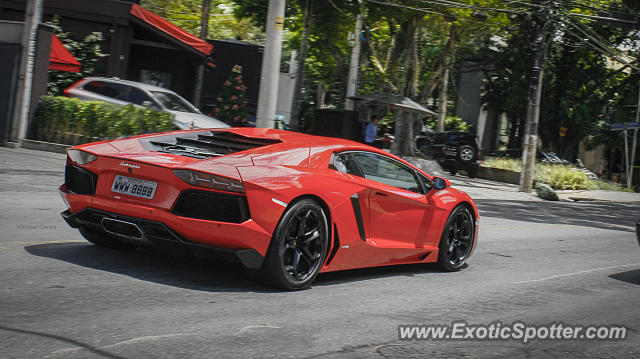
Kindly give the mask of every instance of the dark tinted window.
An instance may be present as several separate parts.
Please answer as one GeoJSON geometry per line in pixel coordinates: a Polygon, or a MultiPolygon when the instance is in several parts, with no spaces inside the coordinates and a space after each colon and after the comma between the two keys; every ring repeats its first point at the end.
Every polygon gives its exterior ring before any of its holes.
{"type": "Polygon", "coordinates": [[[126,98],[125,101],[133,103],[138,105],[142,105],[145,101],[149,102],[151,106],[156,107],[157,107],[150,97],[143,91],[139,89],[135,88],[132,87],[129,91],[125,98],[126,98]]]}
{"type": "Polygon", "coordinates": [[[126,99],[128,88],[128,86],[120,84],[113,83],[100,81],[93,81],[83,86],[85,90],[108,97],[124,101],[128,101],[126,99]]]}
{"type": "Polygon", "coordinates": [[[378,182],[402,189],[418,193],[423,193],[422,185],[413,170],[392,159],[371,153],[361,152],[351,154],[364,174],[365,178],[378,182]]]}

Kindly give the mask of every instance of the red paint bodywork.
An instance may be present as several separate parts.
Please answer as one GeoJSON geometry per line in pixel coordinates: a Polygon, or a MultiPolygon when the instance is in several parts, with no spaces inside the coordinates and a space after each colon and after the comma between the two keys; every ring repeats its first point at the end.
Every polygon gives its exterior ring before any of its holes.
{"type": "MultiPolygon", "coordinates": [[[[248,128],[214,129],[214,131],[229,131],[251,138],[278,139],[282,142],[220,157],[203,160],[144,149],[138,140],[166,134],[153,134],[88,144],[73,147],[99,156],[96,161],[80,166],[98,175],[95,195],[78,195],[69,193],[63,185],[60,190],[73,213],[89,208],[160,222],[190,241],[218,248],[233,249],[254,249],[262,256],[266,255],[272,235],[286,208],[278,202],[289,204],[301,197],[309,196],[321,201],[328,211],[332,235],[329,252],[336,252],[329,264],[322,267],[322,272],[393,264],[431,262],[437,261],[439,243],[446,220],[454,207],[463,203],[469,206],[478,222],[478,211],[472,199],[465,193],[450,187],[438,191],[432,190],[425,195],[407,191],[328,168],[333,153],[351,150],[379,153],[397,160],[430,178],[432,177],[398,157],[373,147],[350,141],[270,129],[248,128]],[[187,218],[170,213],[180,192],[189,189],[204,190],[185,183],[171,172],[175,169],[192,169],[232,178],[243,182],[251,216],[250,220],[237,224],[187,218]],[[155,195],[151,200],[111,192],[111,184],[117,174],[159,182],[155,195]],[[354,194],[358,196],[367,241],[361,240],[351,198],[354,194]],[[141,166],[133,169],[119,165],[123,161],[141,166]],[[376,196],[381,191],[385,196],[376,196]]],[[[184,134],[190,131],[175,131],[184,134]]]]}

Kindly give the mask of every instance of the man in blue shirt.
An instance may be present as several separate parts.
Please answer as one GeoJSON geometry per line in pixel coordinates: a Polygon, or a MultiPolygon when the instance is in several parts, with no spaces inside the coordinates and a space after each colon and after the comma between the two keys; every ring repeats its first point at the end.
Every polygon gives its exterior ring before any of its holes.
{"type": "Polygon", "coordinates": [[[372,117],[371,122],[366,126],[365,131],[364,142],[369,145],[374,146],[374,142],[376,141],[377,133],[377,125],[379,121],[379,120],[376,116],[372,117]]]}

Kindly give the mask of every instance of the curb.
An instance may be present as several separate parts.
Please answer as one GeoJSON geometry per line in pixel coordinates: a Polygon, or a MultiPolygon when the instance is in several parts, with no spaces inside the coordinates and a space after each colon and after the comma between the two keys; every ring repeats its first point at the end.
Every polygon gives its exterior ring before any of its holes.
{"type": "Polygon", "coordinates": [[[62,154],[66,154],[66,149],[72,146],[68,145],[32,140],[24,139],[21,147],[27,149],[45,151],[58,153],[62,154]]]}

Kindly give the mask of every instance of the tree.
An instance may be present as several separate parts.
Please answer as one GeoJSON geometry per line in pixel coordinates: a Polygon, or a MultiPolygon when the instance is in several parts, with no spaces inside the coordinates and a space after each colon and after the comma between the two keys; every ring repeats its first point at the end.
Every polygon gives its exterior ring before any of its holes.
{"type": "Polygon", "coordinates": [[[213,109],[210,115],[218,118],[234,127],[246,126],[248,123],[248,117],[247,102],[245,96],[246,87],[243,83],[242,78],[242,67],[238,65],[234,65],[227,81],[225,81],[224,86],[217,100],[217,105],[213,109]]]}
{"type": "MultiPolygon", "coordinates": [[[[234,16],[235,5],[233,1],[225,0],[212,0],[210,9],[209,24],[206,37],[210,39],[240,39],[247,42],[254,43],[260,43],[264,36],[264,32],[257,26],[255,26],[249,18],[241,18],[234,16]]],[[[202,11],[202,0],[142,0],[141,5],[147,9],[159,15],[196,36],[200,35],[202,11]]]]}
{"type": "Polygon", "coordinates": [[[62,96],[64,90],[74,83],[85,77],[95,75],[100,72],[101,63],[101,59],[109,55],[102,53],[100,47],[104,39],[102,33],[98,32],[94,32],[82,38],[72,34],[63,30],[60,24],[60,20],[58,16],[54,16],[52,20],[46,23],[54,28],[54,33],[71,53],[81,64],[81,73],[53,70],[49,70],[49,80],[47,84],[47,94],[55,96],[62,96]]]}

